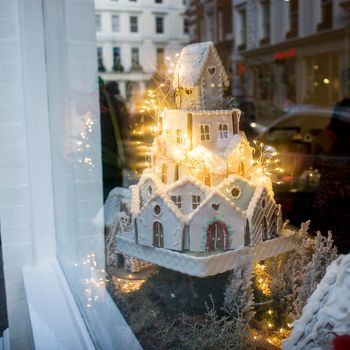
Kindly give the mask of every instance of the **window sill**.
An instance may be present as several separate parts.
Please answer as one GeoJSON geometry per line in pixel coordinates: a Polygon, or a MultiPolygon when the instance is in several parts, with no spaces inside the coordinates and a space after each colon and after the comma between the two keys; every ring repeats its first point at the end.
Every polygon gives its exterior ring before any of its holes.
{"type": "MultiPolygon", "coordinates": [[[[57,349],[91,350],[95,349],[88,330],[63,273],[57,261],[52,264],[34,268],[27,267],[23,269],[23,276],[34,342],[36,350],[57,349]]],[[[142,349],[137,340],[121,314],[105,289],[104,301],[101,307],[91,310],[94,314],[93,334],[97,339],[100,348],[107,349],[113,349],[118,343],[118,349],[142,349]]]]}

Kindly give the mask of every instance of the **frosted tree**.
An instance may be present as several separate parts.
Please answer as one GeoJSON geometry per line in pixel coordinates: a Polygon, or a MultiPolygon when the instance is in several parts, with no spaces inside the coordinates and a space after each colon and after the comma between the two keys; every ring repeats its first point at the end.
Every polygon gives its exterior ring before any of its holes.
{"type": "Polygon", "coordinates": [[[249,323],[255,314],[254,309],[254,300],[252,284],[252,257],[248,255],[243,256],[239,265],[231,273],[224,295],[224,303],[222,309],[230,318],[233,322],[232,327],[232,334],[235,344],[235,348],[240,348],[246,345],[249,340],[249,323]]]}
{"type": "Polygon", "coordinates": [[[297,292],[297,296],[294,303],[295,313],[296,319],[301,316],[303,307],[306,305],[307,301],[316,288],[318,284],[324,276],[326,272],[326,269],[337,256],[337,250],[334,244],[331,232],[329,230],[327,237],[322,236],[320,232],[318,232],[314,240],[314,252],[311,261],[303,268],[303,272],[301,282],[297,292]]]}

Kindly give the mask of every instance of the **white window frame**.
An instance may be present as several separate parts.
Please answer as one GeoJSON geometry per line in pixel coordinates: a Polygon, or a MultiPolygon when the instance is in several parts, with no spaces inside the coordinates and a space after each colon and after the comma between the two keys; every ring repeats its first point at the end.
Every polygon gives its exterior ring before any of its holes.
{"type": "MultiPolygon", "coordinates": [[[[101,301],[90,310],[94,320],[90,333],[81,315],[81,304],[77,302],[72,292],[71,285],[57,260],[56,230],[54,205],[55,197],[53,178],[56,171],[53,165],[56,159],[51,152],[53,138],[50,129],[49,91],[53,88],[47,77],[52,76],[60,83],[54,90],[66,89],[69,84],[69,75],[61,74],[66,72],[70,42],[68,38],[73,37],[77,31],[84,35],[89,43],[95,43],[95,31],[85,31],[85,21],[76,21],[74,27],[66,25],[66,16],[72,18],[72,9],[76,8],[77,3],[67,1],[17,0],[16,4],[19,32],[19,48],[22,56],[19,61],[23,111],[21,112],[25,119],[26,165],[21,169],[27,173],[29,180],[26,190],[29,194],[31,227],[30,244],[25,252],[26,244],[19,249],[15,245],[10,253],[22,256],[23,276],[18,274],[22,293],[22,284],[26,293],[23,307],[9,309],[9,317],[16,315],[18,322],[10,323],[11,342],[19,346],[15,334],[19,331],[24,334],[28,323],[32,338],[28,346],[39,350],[53,348],[73,348],[77,350],[95,349],[90,337],[93,332],[100,347],[105,349],[114,348],[116,343],[120,348],[141,349],[140,345],[105,288],[101,292],[101,301]],[[46,52],[57,59],[58,66],[47,65],[46,52]],[[24,262],[23,255],[32,257],[30,262],[24,262]]],[[[91,61],[86,72],[96,76],[96,62],[95,47],[91,44],[90,53],[91,61]]],[[[80,4],[94,24],[94,5],[92,0],[87,0],[80,4]]],[[[98,86],[90,91],[91,102],[98,104],[98,86]]],[[[58,95],[56,115],[63,108],[58,95]]],[[[79,114],[72,113],[72,122],[78,122],[79,114]]],[[[6,243],[6,232],[2,232],[3,250],[6,243]]],[[[4,257],[5,265],[13,260],[13,256],[7,261],[7,253],[4,257]]],[[[25,348],[26,338],[22,338],[20,345],[25,348]]],[[[7,220],[6,213],[1,219],[7,220]]]]}
{"type": "Polygon", "coordinates": [[[219,139],[223,140],[224,139],[228,139],[229,131],[229,127],[228,123],[219,123],[219,139]]]}
{"type": "Polygon", "coordinates": [[[199,125],[200,129],[200,141],[209,141],[211,140],[210,125],[211,124],[201,124],[199,125]]]}
{"type": "Polygon", "coordinates": [[[201,202],[201,196],[199,195],[192,195],[192,209],[194,210],[198,208],[201,202]]]}
{"type": "Polygon", "coordinates": [[[171,198],[175,205],[180,209],[182,209],[182,196],[180,195],[175,195],[171,196],[171,198]]]}

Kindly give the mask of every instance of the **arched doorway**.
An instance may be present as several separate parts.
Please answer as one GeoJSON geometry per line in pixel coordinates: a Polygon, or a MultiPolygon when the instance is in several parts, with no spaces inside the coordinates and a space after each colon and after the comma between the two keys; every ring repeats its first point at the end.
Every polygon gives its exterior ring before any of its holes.
{"type": "Polygon", "coordinates": [[[208,226],[207,233],[207,249],[210,253],[210,251],[221,250],[225,250],[229,248],[229,235],[227,227],[223,222],[219,221],[214,222],[208,226]]]}
{"type": "Polygon", "coordinates": [[[153,223],[153,246],[156,247],[164,247],[164,240],[163,225],[159,222],[157,221],[153,223]]]}

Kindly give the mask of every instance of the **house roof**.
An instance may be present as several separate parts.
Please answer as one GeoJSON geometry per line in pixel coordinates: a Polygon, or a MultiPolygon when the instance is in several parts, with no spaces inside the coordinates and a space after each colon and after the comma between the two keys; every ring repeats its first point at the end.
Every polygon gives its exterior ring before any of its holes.
{"type": "Polygon", "coordinates": [[[179,59],[176,65],[175,70],[173,82],[173,87],[176,88],[179,86],[188,87],[193,87],[198,84],[210,54],[214,55],[216,61],[219,66],[224,82],[225,87],[229,85],[229,81],[221,60],[217,53],[216,49],[212,41],[208,41],[210,42],[205,42],[193,44],[187,46],[182,49],[179,59]]]}
{"type": "Polygon", "coordinates": [[[180,187],[182,187],[186,185],[187,184],[191,184],[199,189],[203,192],[207,192],[206,193],[210,192],[211,189],[203,184],[203,183],[199,181],[195,178],[190,176],[186,176],[175,182],[166,189],[166,193],[168,193],[180,187]]]}
{"type": "Polygon", "coordinates": [[[248,210],[252,199],[256,192],[256,186],[252,183],[238,175],[231,175],[219,184],[217,188],[220,193],[231,203],[237,207],[244,212],[248,210]],[[241,192],[236,198],[231,195],[231,190],[234,185],[240,188],[241,192]],[[245,198],[243,197],[248,196],[245,198]]]}

